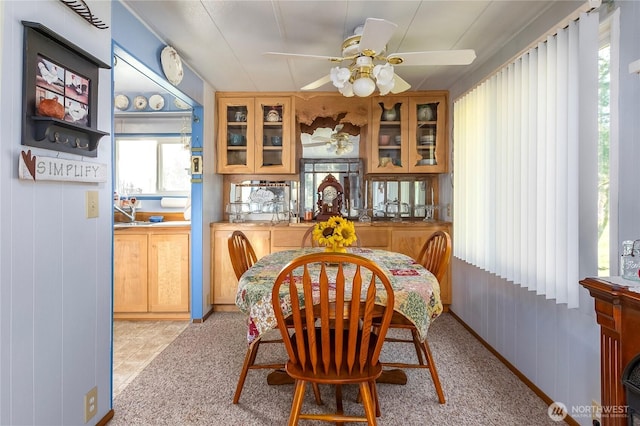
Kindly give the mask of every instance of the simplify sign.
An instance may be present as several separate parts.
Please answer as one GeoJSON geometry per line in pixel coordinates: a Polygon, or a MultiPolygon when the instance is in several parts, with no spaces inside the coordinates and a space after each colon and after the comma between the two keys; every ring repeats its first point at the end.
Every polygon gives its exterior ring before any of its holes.
{"type": "Polygon", "coordinates": [[[105,182],[107,178],[107,165],[98,163],[83,161],[78,161],[52,157],[38,156],[31,155],[31,149],[26,152],[22,151],[19,160],[19,168],[18,173],[20,179],[58,181],[95,182],[105,182]]]}

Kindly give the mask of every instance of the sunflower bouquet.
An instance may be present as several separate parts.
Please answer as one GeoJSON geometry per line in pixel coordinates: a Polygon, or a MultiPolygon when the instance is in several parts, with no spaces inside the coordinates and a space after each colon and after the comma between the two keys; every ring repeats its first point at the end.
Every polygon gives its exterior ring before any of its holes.
{"type": "Polygon", "coordinates": [[[312,234],[313,239],[320,245],[326,247],[325,251],[342,252],[346,252],[346,248],[355,242],[357,238],[355,230],[355,226],[353,222],[339,216],[332,216],[326,221],[317,223],[312,234]]]}

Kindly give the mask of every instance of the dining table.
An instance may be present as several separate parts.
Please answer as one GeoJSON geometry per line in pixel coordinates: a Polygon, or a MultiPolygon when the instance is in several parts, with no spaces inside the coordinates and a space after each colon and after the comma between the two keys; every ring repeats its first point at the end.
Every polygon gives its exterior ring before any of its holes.
{"type": "MultiPolygon", "coordinates": [[[[348,247],[347,252],[367,258],[380,266],[389,278],[395,295],[394,310],[416,327],[420,339],[426,340],[430,323],[443,312],[439,282],[432,273],[408,255],[392,251],[360,247],[348,247]]],[[[324,247],[310,247],[290,250],[279,251],[268,254],[261,258],[240,277],[235,302],[237,307],[248,316],[247,342],[249,344],[262,337],[268,332],[277,328],[272,302],[272,290],[276,279],[281,270],[291,261],[300,256],[311,253],[324,251],[324,247]]],[[[387,383],[406,384],[406,375],[400,370],[395,370],[393,374],[387,375],[387,383]]],[[[284,293],[283,306],[287,306],[286,299],[289,295],[284,293]]],[[[278,383],[278,379],[271,379],[270,384],[278,383]]]]}

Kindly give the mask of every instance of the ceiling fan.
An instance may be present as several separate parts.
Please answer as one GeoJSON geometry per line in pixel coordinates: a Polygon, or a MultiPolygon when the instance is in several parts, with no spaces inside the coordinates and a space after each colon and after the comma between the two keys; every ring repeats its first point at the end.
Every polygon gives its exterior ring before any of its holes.
{"type": "Polygon", "coordinates": [[[338,57],[274,52],[265,52],[264,55],[272,55],[294,59],[318,59],[327,60],[338,64],[344,61],[351,61],[347,67],[337,66],[331,69],[329,74],[301,88],[301,90],[312,90],[331,82],[345,96],[350,97],[354,95],[364,97],[371,95],[378,86],[381,96],[390,93],[400,93],[407,90],[412,86],[394,73],[394,66],[419,65],[467,65],[473,62],[476,56],[474,50],[469,49],[459,50],[396,53],[385,56],[386,46],[397,27],[395,23],[380,18],[368,18],[364,25],[357,27],[353,35],[344,40],[342,47],[342,56],[338,57]]]}
{"type": "Polygon", "coordinates": [[[318,128],[312,137],[310,142],[303,143],[303,147],[310,147],[325,146],[329,153],[334,153],[337,155],[349,154],[354,149],[350,134],[346,132],[342,132],[343,124],[338,124],[333,130],[329,128],[318,128]]]}

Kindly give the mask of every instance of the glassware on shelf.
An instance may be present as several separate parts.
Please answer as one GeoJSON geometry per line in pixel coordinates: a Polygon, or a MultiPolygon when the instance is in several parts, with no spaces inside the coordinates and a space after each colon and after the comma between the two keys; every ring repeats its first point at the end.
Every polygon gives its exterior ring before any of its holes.
{"type": "Polygon", "coordinates": [[[391,222],[402,222],[402,215],[409,213],[409,204],[399,202],[396,198],[396,200],[388,202],[384,204],[384,211],[386,216],[392,216],[391,222]]]}
{"type": "Polygon", "coordinates": [[[251,212],[250,205],[249,203],[245,203],[240,201],[235,201],[237,202],[232,202],[228,203],[226,207],[226,211],[229,215],[229,221],[233,223],[239,223],[245,221],[245,216],[251,212]]]}
{"type": "Polygon", "coordinates": [[[367,213],[368,211],[372,211],[372,209],[367,209],[365,205],[365,207],[361,209],[359,209],[359,213],[360,213],[358,218],[359,222],[366,223],[370,223],[372,219],[371,218],[367,213]]]}
{"type": "Polygon", "coordinates": [[[272,212],[271,224],[276,224],[284,220],[285,220],[285,216],[288,212],[285,212],[284,202],[280,196],[276,196],[275,200],[271,203],[273,207],[272,212]]]}
{"type": "Polygon", "coordinates": [[[417,205],[416,208],[425,210],[425,215],[423,221],[427,222],[434,221],[435,219],[435,214],[436,210],[440,207],[437,205],[429,204],[426,204],[422,205],[417,205]]]}

